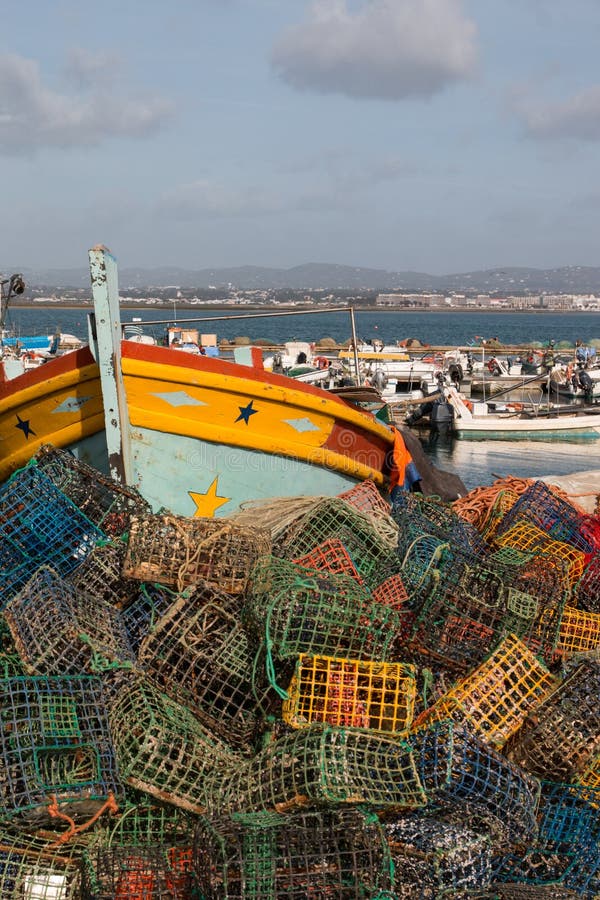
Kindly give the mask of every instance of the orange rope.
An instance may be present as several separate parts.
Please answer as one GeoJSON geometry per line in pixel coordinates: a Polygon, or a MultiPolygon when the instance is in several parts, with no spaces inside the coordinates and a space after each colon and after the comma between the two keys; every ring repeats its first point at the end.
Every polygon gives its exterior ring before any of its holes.
{"type": "MultiPolygon", "coordinates": [[[[519,496],[533,483],[536,479],[525,479],[511,476],[496,480],[491,486],[485,486],[476,488],[463,497],[455,501],[452,505],[454,511],[464,519],[479,528],[483,525],[490,510],[501,491],[510,491],[519,496]]],[[[586,511],[573,501],[574,496],[580,497],[589,496],[589,494],[570,495],[560,488],[554,485],[547,485],[550,491],[559,498],[570,504],[573,509],[582,516],[587,515],[586,511]]]]}
{"type": "Polygon", "coordinates": [[[118,811],[118,806],[111,790],[106,801],[89,820],[77,826],[73,819],[64,813],[60,812],[56,795],[51,793],[50,798],[50,803],[48,807],[48,812],[51,818],[57,818],[66,821],[69,825],[69,829],[62,834],[54,843],[52,846],[65,843],[73,837],[87,829],[97,821],[104,813],[108,811],[114,814],[118,811]]]}

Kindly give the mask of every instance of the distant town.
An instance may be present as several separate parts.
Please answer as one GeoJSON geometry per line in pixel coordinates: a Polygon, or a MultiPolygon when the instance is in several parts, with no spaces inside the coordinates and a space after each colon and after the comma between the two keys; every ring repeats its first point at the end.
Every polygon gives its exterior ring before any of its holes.
{"type": "MultiPolygon", "coordinates": [[[[324,288],[307,290],[289,289],[259,289],[243,290],[229,284],[224,286],[195,289],[174,285],[157,288],[122,288],[120,293],[121,305],[125,307],[153,307],[158,308],[224,306],[258,308],[270,307],[279,308],[352,306],[362,308],[445,311],[474,309],[496,311],[600,311],[600,295],[567,293],[535,293],[509,294],[469,292],[400,292],[383,293],[370,290],[360,291],[344,289],[330,290],[324,288]]],[[[90,288],[78,288],[51,290],[41,287],[28,287],[26,293],[18,298],[18,306],[55,305],[85,307],[93,305],[90,288]]]]}

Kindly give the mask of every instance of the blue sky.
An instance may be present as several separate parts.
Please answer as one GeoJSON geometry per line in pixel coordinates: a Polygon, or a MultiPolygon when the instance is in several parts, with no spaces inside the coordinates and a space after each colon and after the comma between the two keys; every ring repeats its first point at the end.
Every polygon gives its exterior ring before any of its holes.
{"type": "Polygon", "coordinates": [[[106,0],[101,5],[84,0],[0,0],[4,43],[0,64],[0,194],[3,220],[0,268],[85,266],[90,245],[105,242],[124,266],[181,266],[193,268],[255,264],[287,267],[313,261],[440,274],[496,266],[599,265],[600,175],[600,4],[595,0],[185,0],[106,0]]]}

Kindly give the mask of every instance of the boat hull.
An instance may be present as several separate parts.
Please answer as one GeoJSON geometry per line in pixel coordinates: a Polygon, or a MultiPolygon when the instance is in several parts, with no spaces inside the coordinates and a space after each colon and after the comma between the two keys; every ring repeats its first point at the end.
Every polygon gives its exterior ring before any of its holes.
{"type": "Polygon", "coordinates": [[[457,438],[468,440],[494,440],[529,441],[533,440],[550,442],[555,441],[562,442],[566,441],[583,442],[600,439],[600,416],[584,416],[580,421],[566,422],[561,423],[555,419],[551,424],[543,420],[528,421],[518,420],[511,424],[507,421],[499,422],[469,422],[464,424],[455,424],[454,431],[457,438]]]}
{"type": "MultiPolygon", "coordinates": [[[[228,515],[248,499],[293,494],[333,494],[369,477],[382,486],[387,455],[392,445],[392,433],[374,417],[317,388],[231,362],[182,354],[177,351],[123,341],[121,366],[127,406],[127,438],[131,461],[131,481],[155,508],[165,507],[182,515],[228,515]]],[[[104,436],[104,413],[99,369],[87,348],[46,363],[42,368],[0,385],[0,478],[5,478],[30,458],[45,442],[69,450],[104,471],[108,458],[104,436]]]]}

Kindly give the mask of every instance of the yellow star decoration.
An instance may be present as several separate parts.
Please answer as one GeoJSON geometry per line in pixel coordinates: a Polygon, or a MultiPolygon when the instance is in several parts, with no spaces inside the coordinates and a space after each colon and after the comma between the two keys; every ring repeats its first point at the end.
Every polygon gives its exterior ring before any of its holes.
{"type": "Polygon", "coordinates": [[[216,510],[228,502],[232,498],[222,497],[217,494],[218,480],[218,475],[211,484],[206,493],[199,493],[191,491],[188,492],[190,496],[196,505],[196,509],[193,515],[195,517],[213,517],[216,510]]]}

